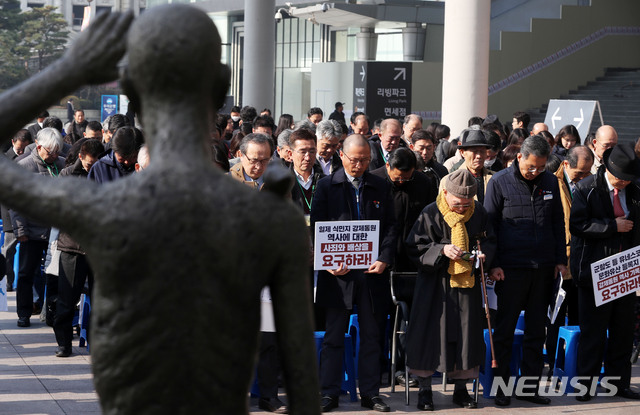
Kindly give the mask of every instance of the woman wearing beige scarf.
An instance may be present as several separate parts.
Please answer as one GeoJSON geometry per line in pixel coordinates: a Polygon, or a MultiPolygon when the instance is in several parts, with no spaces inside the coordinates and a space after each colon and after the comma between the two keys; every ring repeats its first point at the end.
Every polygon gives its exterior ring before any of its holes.
{"type": "Polygon", "coordinates": [[[450,175],[444,188],[438,196],[436,202],[426,207],[416,222],[406,242],[409,254],[417,264],[419,271],[407,334],[407,365],[418,378],[420,388],[418,408],[422,410],[433,410],[433,400],[431,388],[431,376],[435,371],[446,372],[449,379],[455,379],[453,402],[461,407],[474,408],[478,405],[468,393],[466,386],[467,380],[478,376],[479,365],[484,361],[483,319],[479,274],[468,254],[475,248],[476,240],[480,239],[485,255],[490,258],[495,248],[495,237],[487,225],[487,215],[482,205],[473,200],[476,190],[476,180],[468,170],[460,169],[450,175]]]}

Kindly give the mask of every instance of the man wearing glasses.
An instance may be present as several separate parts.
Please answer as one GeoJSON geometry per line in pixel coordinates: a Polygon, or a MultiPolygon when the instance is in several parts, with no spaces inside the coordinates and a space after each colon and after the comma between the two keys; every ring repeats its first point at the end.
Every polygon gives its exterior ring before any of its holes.
{"type": "MultiPolygon", "coordinates": [[[[500,376],[507,385],[510,374],[510,361],[514,333],[520,312],[525,311],[525,329],[521,372],[522,376],[540,377],[544,366],[543,349],[545,338],[545,319],[551,298],[553,280],[565,274],[567,262],[564,217],[557,178],[550,172],[545,171],[545,165],[550,152],[550,146],[542,136],[531,136],[524,141],[519,154],[510,167],[494,174],[487,186],[484,205],[489,217],[489,221],[497,236],[497,253],[491,265],[490,278],[497,282],[495,290],[498,300],[494,340],[495,352],[498,368],[494,370],[496,382],[500,376]]],[[[537,380],[527,387],[527,396],[521,395],[516,398],[539,404],[550,404],[549,398],[538,395],[537,380]]],[[[495,398],[496,406],[508,406],[511,398],[499,388],[495,398]]]]}
{"type": "Polygon", "coordinates": [[[384,166],[388,160],[390,152],[396,149],[400,146],[402,139],[402,124],[397,119],[389,118],[382,121],[380,128],[380,133],[379,140],[371,139],[371,160],[369,166],[370,171],[384,166]]]}
{"type": "Polygon", "coordinates": [[[595,132],[595,138],[592,142],[593,146],[594,159],[594,163],[591,169],[591,174],[594,175],[597,173],[598,169],[603,163],[603,155],[606,150],[617,145],[618,137],[616,130],[611,125],[603,125],[595,132]]]}
{"type": "Polygon", "coordinates": [[[244,137],[240,145],[241,156],[239,162],[230,169],[229,174],[234,178],[245,183],[250,186],[260,189],[264,182],[262,177],[270,160],[274,150],[272,141],[268,136],[258,133],[251,133],[244,137]]]}
{"type": "MultiPolygon", "coordinates": [[[[17,211],[10,209],[15,238],[20,244],[18,280],[17,285],[17,300],[18,327],[30,327],[30,315],[40,313],[44,298],[44,280],[40,273],[40,265],[47,250],[50,230],[49,226],[36,222],[17,211]],[[34,285],[39,298],[34,303],[32,289],[34,285]]],[[[64,160],[58,155],[63,146],[63,140],[61,134],[53,128],[44,128],[38,132],[35,150],[17,163],[22,167],[33,173],[53,177],[57,177],[64,166],[64,160]]]]}
{"type": "Polygon", "coordinates": [[[370,143],[363,135],[355,134],[346,138],[341,154],[343,168],[319,181],[311,209],[311,226],[315,230],[315,223],[321,221],[380,220],[379,256],[367,270],[350,270],[346,264],[340,264],[338,270],[318,271],[316,301],[319,306],[326,307],[326,329],[321,354],[320,378],[322,411],[327,412],[338,407],[343,371],[344,334],[353,305],[357,304],[360,333],[359,372],[359,387],[362,406],[379,412],[390,412],[390,407],[379,397],[380,377],[381,337],[385,331],[390,299],[388,268],[393,262],[396,244],[396,230],[390,186],[386,181],[367,172],[370,160],[370,143]]]}

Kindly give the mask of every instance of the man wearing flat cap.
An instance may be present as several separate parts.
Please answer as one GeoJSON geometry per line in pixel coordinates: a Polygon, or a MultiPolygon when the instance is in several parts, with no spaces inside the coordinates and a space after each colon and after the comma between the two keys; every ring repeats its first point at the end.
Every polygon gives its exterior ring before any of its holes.
{"type": "MultiPolygon", "coordinates": [[[[498,366],[494,371],[496,378],[501,377],[505,385],[509,383],[511,354],[515,328],[521,311],[525,310],[525,324],[521,373],[526,378],[526,394],[516,395],[516,398],[539,404],[550,404],[549,398],[538,394],[538,382],[544,367],[543,349],[547,311],[552,296],[554,278],[565,274],[567,261],[564,216],[557,177],[544,169],[551,150],[547,140],[540,136],[533,136],[524,140],[519,154],[510,167],[494,174],[488,183],[484,203],[491,225],[497,236],[497,252],[491,265],[490,278],[496,281],[495,291],[498,299],[494,339],[495,353],[498,366]]],[[[496,406],[508,406],[512,399],[499,387],[495,397],[496,406]]]]}
{"type": "MultiPolygon", "coordinates": [[[[458,146],[458,150],[463,158],[459,166],[452,168],[452,171],[457,171],[457,169],[465,169],[472,173],[478,185],[475,199],[482,204],[484,201],[484,195],[487,184],[493,173],[483,166],[487,156],[487,150],[492,147],[488,142],[485,133],[481,130],[466,130],[462,135],[461,140],[458,146]]],[[[446,176],[441,180],[440,187],[441,191],[445,186],[448,176],[446,176]]]]}
{"type": "Polygon", "coordinates": [[[591,377],[588,383],[589,393],[575,398],[581,401],[591,400],[591,379],[599,376],[604,355],[605,376],[620,377],[617,381],[608,381],[617,387],[617,396],[632,399],[640,399],[640,394],[630,389],[631,364],[630,359],[633,346],[633,336],[635,295],[627,295],[596,307],[592,285],[591,264],[597,261],[630,248],[640,245],[640,227],[633,224],[640,219],[640,190],[635,183],[640,177],[640,163],[631,145],[620,144],[603,152],[603,165],[598,168],[597,173],[578,182],[574,193],[570,219],[571,245],[571,273],[578,286],[578,304],[581,335],[577,355],[577,375],[591,377]]]}
{"type": "Polygon", "coordinates": [[[476,179],[467,169],[460,169],[450,174],[446,186],[439,194],[435,202],[428,205],[421,213],[406,241],[408,254],[418,268],[418,274],[407,336],[407,365],[412,373],[417,376],[420,388],[418,406],[419,410],[433,410],[433,400],[431,386],[431,376],[435,371],[444,372],[455,382],[453,402],[461,407],[475,408],[477,404],[468,394],[466,381],[477,377],[479,366],[484,359],[483,320],[480,276],[469,253],[476,249],[479,238],[483,253],[490,259],[495,251],[495,238],[488,224],[488,216],[482,205],[474,199],[477,189],[476,179]]]}

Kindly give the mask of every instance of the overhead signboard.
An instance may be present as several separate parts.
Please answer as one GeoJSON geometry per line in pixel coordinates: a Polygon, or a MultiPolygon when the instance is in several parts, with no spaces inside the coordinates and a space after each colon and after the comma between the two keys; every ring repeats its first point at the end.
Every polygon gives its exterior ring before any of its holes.
{"type": "Polygon", "coordinates": [[[354,105],[358,111],[363,111],[373,120],[380,118],[402,118],[411,113],[412,64],[408,62],[354,62],[354,105]]]}
{"type": "Polygon", "coordinates": [[[603,123],[602,115],[598,101],[575,100],[557,100],[553,99],[549,101],[547,112],[545,118],[545,124],[549,127],[549,132],[555,136],[559,131],[563,127],[570,124],[576,127],[582,140],[589,134],[595,111],[597,107],[601,126],[603,123]]]}

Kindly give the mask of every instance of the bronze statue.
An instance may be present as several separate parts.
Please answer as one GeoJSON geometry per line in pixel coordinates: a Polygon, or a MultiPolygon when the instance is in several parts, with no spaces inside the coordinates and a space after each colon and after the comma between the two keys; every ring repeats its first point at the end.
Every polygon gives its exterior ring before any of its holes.
{"type": "Polygon", "coordinates": [[[252,375],[258,339],[261,287],[270,285],[291,413],[320,413],[307,272],[309,237],[303,218],[290,203],[271,193],[254,191],[223,175],[211,162],[206,148],[210,123],[228,88],[228,72],[220,63],[220,36],[207,14],[188,5],[169,5],[150,8],[133,23],[131,14],[102,14],[73,44],[65,55],[45,70],[0,96],[0,130],[8,138],[40,111],[82,85],[112,81],[118,77],[117,63],[127,51],[128,65],[120,78],[129,96],[138,103],[152,162],[143,172],[103,185],[72,178],[48,178],[28,173],[4,157],[0,157],[0,200],[13,208],[68,232],[86,251],[96,277],[93,300],[91,350],[96,388],[105,414],[155,413],[178,414],[244,414],[248,412],[247,393],[252,375]]]}

